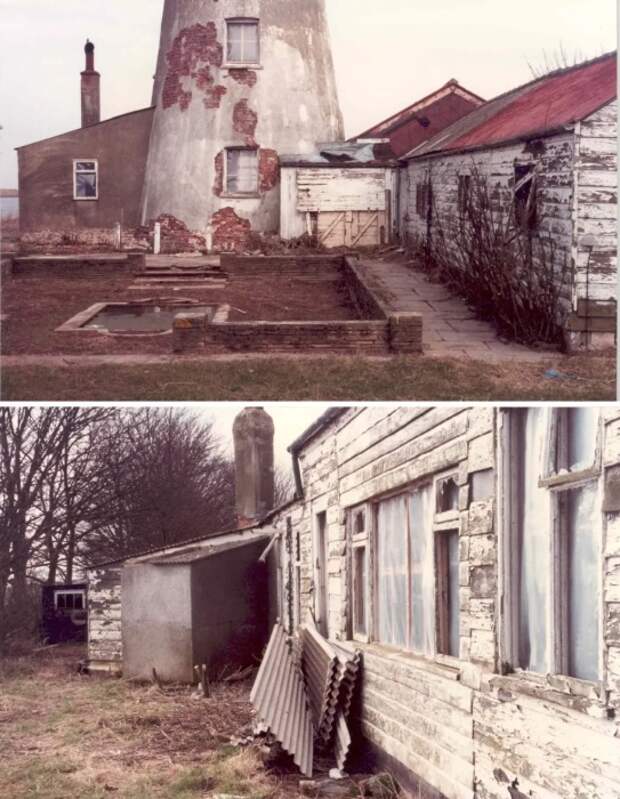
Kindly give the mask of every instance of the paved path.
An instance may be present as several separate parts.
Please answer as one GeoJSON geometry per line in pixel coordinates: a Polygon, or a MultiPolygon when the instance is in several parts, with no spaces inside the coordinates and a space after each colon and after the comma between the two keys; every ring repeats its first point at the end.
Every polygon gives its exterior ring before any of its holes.
{"type": "Polygon", "coordinates": [[[514,343],[505,343],[499,340],[493,325],[477,318],[464,301],[449,291],[444,285],[429,282],[424,273],[399,260],[361,260],[360,263],[373,290],[396,311],[417,312],[423,314],[424,336],[424,351],[427,356],[462,358],[481,360],[525,360],[538,361],[560,356],[557,351],[539,351],[514,343]]]}

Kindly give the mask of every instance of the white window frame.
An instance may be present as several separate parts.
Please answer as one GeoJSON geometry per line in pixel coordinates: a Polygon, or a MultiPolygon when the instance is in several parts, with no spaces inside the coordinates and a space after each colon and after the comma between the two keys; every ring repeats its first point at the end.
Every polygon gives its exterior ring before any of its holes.
{"type": "MultiPolygon", "coordinates": [[[[84,590],[59,590],[54,592],[54,606],[55,610],[58,610],[58,598],[61,596],[81,596],[82,600],[82,609],[76,609],[74,608],[70,610],[86,610],[86,596],[84,590]]],[[[61,608],[62,611],[66,610],[66,608],[61,608]]]]}
{"type": "Polygon", "coordinates": [[[81,202],[85,201],[88,202],[98,201],[99,197],[99,164],[98,159],[90,158],[81,158],[79,159],[73,159],[73,200],[81,202]],[[77,173],[88,174],[95,174],[95,185],[96,191],[94,197],[88,197],[78,196],[77,189],[77,173]],[[94,163],[94,170],[78,170],[77,165],[83,162],[94,163]]]}
{"type": "Polygon", "coordinates": [[[350,622],[351,636],[353,640],[363,643],[369,643],[372,624],[372,609],[371,596],[372,574],[371,543],[372,517],[372,506],[364,504],[353,507],[347,511],[348,538],[350,543],[350,566],[351,572],[350,589],[351,603],[350,622]],[[365,612],[365,632],[360,632],[357,614],[357,591],[358,587],[355,582],[355,558],[358,550],[364,550],[366,559],[366,579],[362,587],[365,612]],[[355,529],[355,521],[359,513],[364,514],[364,529],[359,531],[355,529]]]}
{"type": "MultiPolygon", "coordinates": [[[[604,645],[604,607],[603,602],[604,536],[602,502],[602,442],[603,414],[599,415],[594,461],[590,467],[574,472],[555,473],[555,454],[559,416],[566,408],[547,409],[545,441],[543,456],[543,472],[537,484],[549,492],[550,517],[548,521],[549,556],[547,630],[548,674],[552,675],[556,684],[564,684],[569,694],[571,686],[591,685],[601,687],[605,682],[604,645]],[[598,624],[598,680],[588,680],[567,674],[568,651],[565,638],[568,624],[566,602],[568,588],[564,583],[566,576],[566,542],[560,529],[560,504],[563,494],[590,485],[596,486],[600,502],[599,552],[598,567],[600,582],[598,624]]],[[[520,498],[514,479],[515,458],[523,456],[516,448],[514,423],[515,411],[525,409],[508,409],[500,414],[499,440],[503,443],[500,467],[500,482],[504,499],[500,525],[500,597],[504,610],[500,627],[500,660],[513,675],[537,683],[546,680],[546,674],[521,668],[517,665],[519,660],[519,600],[517,570],[520,557],[516,521],[520,498]]]]}
{"type": "MultiPolygon", "coordinates": [[[[452,667],[459,664],[459,657],[438,652],[439,632],[438,603],[439,582],[437,568],[437,536],[454,531],[461,537],[461,513],[458,508],[442,513],[437,513],[437,486],[443,481],[450,478],[455,478],[458,486],[458,464],[448,470],[422,478],[414,484],[403,487],[393,492],[374,499],[368,504],[369,510],[367,519],[372,523],[368,533],[369,539],[369,584],[368,641],[397,652],[452,667]],[[404,648],[391,646],[378,640],[378,579],[377,542],[378,530],[377,519],[379,502],[397,497],[403,497],[407,503],[407,550],[410,557],[410,497],[418,491],[431,485],[431,496],[430,500],[432,517],[429,521],[431,528],[433,575],[432,600],[434,604],[433,638],[431,652],[419,652],[408,646],[404,648]]],[[[412,611],[411,588],[411,563],[407,566],[408,578],[407,634],[409,641],[412,633],[411,626],[412,611]]]]}
{"type": "Polygon", "coordinates": [[[259,168],[259,148],[238,146],[231,146],[224,149],[224,186],[223,197],[246,198],[255,198],[259,197],[259,185],[260,181],[259,168]],[[256,183],[255,188],[249,191],[234,191],[230,189],[228,185],[229,175],[229,169],[228,164],[229,154],[233,152],[250,152],[254,154],[256,159],[256,183]]]}
{"type": "Polygon", "coordinates": [[[224,68],[261,68],[261,32],[260,19],[255,17],[236,17],[234,18],[229,18],[225,20],[225,61],[224,68]],[[234,61],[229,58],[230,25],[244,25],[248,27],[256,27],[257,37],[257,57],[256,61],[234,61]]]}

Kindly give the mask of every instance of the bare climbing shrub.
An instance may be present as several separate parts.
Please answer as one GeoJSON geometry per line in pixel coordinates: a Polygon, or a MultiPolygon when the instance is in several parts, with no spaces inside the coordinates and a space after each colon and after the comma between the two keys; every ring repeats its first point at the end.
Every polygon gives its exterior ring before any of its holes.
{"type": "Polygon", "coordinates": [[[527,345],[544,344],[564,348],[564,337],[561,323],[564,302],[569,296],[569,267],[566,253],[560,250],[552,235],[539,229],[536,223],[536,174],[527,202],[518,208],[512,192],[508,203],[499,190],[490,191],[486,179],[473,169],[462,195],[457,216],[441,214],[434,197],[430,200],[430,222],[426,238],[416,244],[417,255],[428,271],[432,271],[468,301],[481,317],[494,323],[501,336],[527,345]]]}

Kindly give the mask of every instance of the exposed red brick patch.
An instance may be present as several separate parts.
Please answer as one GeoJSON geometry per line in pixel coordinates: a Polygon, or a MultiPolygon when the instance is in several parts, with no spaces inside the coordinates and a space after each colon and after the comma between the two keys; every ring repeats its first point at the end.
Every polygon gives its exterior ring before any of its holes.
{"type": "Polygon", "coordinates": [[[243,68],[235,68],[229,70],[229,74],[236,82],[253,88],[257,83],[258,77],[256,72],[252,70],[243,68]]]}
{"type": "Polygon", "coordinates": [[[259,152],[259,188],[261,192],[266,192],[272,189],[278,184],[280,176],[280,166],[278,154],[275,150],[267,149],[261,149],[259,152]]]}
{"type": "Polygon", "coordinates": [[[214,214],[211,219],[211,223],[213,230],[213,242],[215,250],[224,251],[239,251],[245,248],[251,229],[251,224],[249,220],[239,217],[232,207],[225,207],[214,214]]]}
{"type": "Polygon", "coordinates": [[[224,151],[220,151],[215,157],[214,162],[215,173],[214,178],[213,193],[219,197],[222,195],[224,187],[223,185],[224,173],[224,159],[225,155],[224,151]]]}
{"type": "Polygon", "coordinates": [[[183,87],[183,78],[193,79],[196,83],[196,87],[206,95],[204,103],[207,108],[219,107],[221,98],[227,91],[225,87],[216,84],[210,67],[221,67],[223,60],[223,48],[217,39],[217,28],[212,21],[206,25],[197,24],[183,30],[176,36],[167,56],[168,69],[162,95],[162,105],[166,109],[178,104],[182,111],[187,110],[192,100],[192,91],[183,87]]]}
{"type": "Polygon", "coordinates": [[[161,226],[161,245],[162,253],[171,253],[205,251],[207,247],[205,238],[200,234],[191,231],[183,221],[170,214],[162,214],[156,219],[151,221],[146,227],[139,229],[146,235],[150,237],[154,225],[157,221],[161,226]]]}
{"type": "Polygon", "coordinates": [[[233,113],[233,127],[234,131],[244,136],[246,145],[249,146],[256,146],[255,136],[258,119],[258,115],[249,107],[246,99],[240,101],[234,106],[233,113]]]}

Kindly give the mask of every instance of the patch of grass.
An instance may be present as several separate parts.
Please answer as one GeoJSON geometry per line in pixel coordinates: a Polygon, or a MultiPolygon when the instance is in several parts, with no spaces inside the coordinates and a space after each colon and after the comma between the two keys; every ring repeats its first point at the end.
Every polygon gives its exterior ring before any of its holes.
{"type": "Polygon", "coordinates": [[[272,781],[267,775],[263,767],[256,750],[249,748],[214,758],[209,767],[209,772],[212,782],[212,787],[216,793],[220,793],[248,797],[248,799],[268,799],[274,795],[274,786],[272,781]]]}
{"type": "Polygon", "coordinates": [[[199,361],[182,361],[173,364],[70,367],[45,366],[7,367],[3,369],[2,399],[14,401],[252,401],[499,401],[607,401],[615,399],[615,358],[609,354],[553,358],[538,362],[512,362],[503,363],[447,360],[422,357],[400,357],[383,360],[356,358],[293,359],[287,358],[199,361]],[[553,379],[546,374],[550,368],[560,372],[560,377],[553,379]]]}

